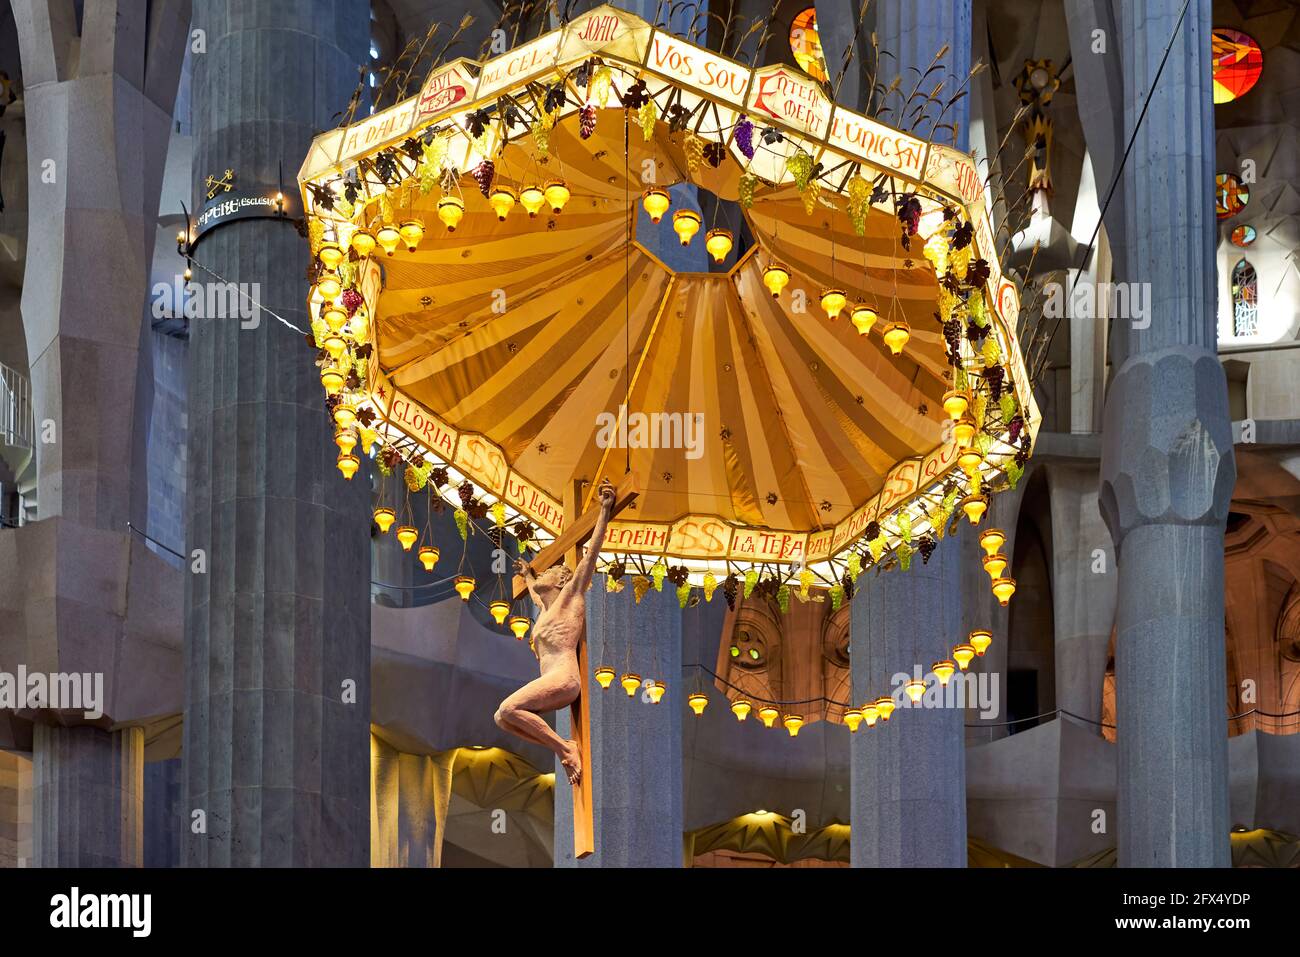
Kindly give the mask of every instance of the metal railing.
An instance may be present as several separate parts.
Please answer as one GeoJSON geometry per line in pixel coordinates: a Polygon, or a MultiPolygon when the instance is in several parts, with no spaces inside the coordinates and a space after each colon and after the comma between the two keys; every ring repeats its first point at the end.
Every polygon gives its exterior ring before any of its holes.
{"type": "Polygon", "coordinates": [[[0,363],[0,443],[19,448],[32,448],[34,425],[30,381],[25,375],[0,363]]]}

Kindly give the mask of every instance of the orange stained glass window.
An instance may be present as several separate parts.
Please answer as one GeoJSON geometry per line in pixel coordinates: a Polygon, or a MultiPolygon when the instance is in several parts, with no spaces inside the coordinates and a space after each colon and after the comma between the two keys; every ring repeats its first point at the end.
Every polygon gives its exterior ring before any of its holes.
{"type": "Polygon", "coordinates": [[[1254,39],[1239,31],[1227,28],[1219,28],[1212,31],[1213,84],[1213,97],[1215,105],[1229,102],[1239,98],[1255,86],[1261,74],[1263,66],[1262,50],[1254,39]]]}
{"type": "Polygon", "coordinates": [[[1216,214],[1220,220],[1230,218],[1243,210],[1249,201],[1250,195],[1249,188],[1240,181],[1235,175],[1227,173],[1221,173],[1216,176],[1216,214]]]}
{"type": "Polygon", "coordinates": [[[792,22],[790,34],[790,44],[793,55],[800,68],[817,80],[826,81],[828,77],[816,23],[816,12],[814,7],[809,7],[796,15],[792,22]]]}

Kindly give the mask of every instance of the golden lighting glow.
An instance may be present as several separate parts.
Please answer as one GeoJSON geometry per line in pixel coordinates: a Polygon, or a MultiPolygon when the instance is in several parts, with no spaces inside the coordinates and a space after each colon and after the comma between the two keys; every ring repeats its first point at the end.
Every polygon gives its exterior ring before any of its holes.
{"type": "Polygon", "coordinates": [[[657,680],[646,690],[653,704],[659,704],[666,691],[666,686],[664,682],[657,680]]]}
{"type": "Polygon", "coordinates": [[[723,263],[733,246],[733,239],[731,231],[723,228],[716,228],[708,231],[706,235],[706,248],[716,263],[723,263]]]}
{"type": "Polygon", "coordinates": [[[925,684],[922,679],[912,678],[906,683],[904,691],[914,704],[919,702],[924,694],[925,690],[925,684]]]}
{"type": "Polygon", "coordinates": [[[641,684],[641,678],[638,674],[632,673],[626,673],[620,678],[620,683],[628,697],[634,697],[641,684]]]}
{"type": "Polygon", "coordinates": [[[359,465],[359,460],[356,456],[349,454],[338,456],[337,466],[339,470],[347,480],[351,480],[358,469],[359,465]]]}
{"type": "Polygon", "coordinates": [[[960,390],[949,390],[943,397],[942,404],[944,411],[954,422],[959,421],[969,408],[970,397],[967,392],[960,390]]]}
{"type": "Polygon", "coordinates": [[[882,337],[894,356],[901,355],[905,346],[910,338],[910,327],[904,320],[890,320],[885,326],[882,333],[882,337]]]}
{"type": "Polygon", "coordinates": [[[692,209],[682,209],[675,212],[673,218],[673,228],[683,247],[688,246],[700,228],[701,220],[699,213],[692,209]]]}
{"type": "MultiPolygon", "coordinates": [[[[423,567],[426,572],[432,572],[440,557],[440,551],[436,546],[424,545],[418,551],[418,558],[423,567]]],[[[500,623],[500,619],[498,619],[498,624],[500,623]]]]}
{"type": "Polygon", "coordinates": [[[653,223],[657,224],[670,207],[672,201],[667,191],[659,187],[651,187],[643,193],[642,203],[643,207],[653,223]]]}
{"type": "Polygon", "coordinates": [[[504,222],[516,203],[516,194],[506,186],[497,186],[492,191],[489,197],[489,204],[497,216],[499,221],[504,222]]]}
{"type": "Polygon", "coordinates": [[[990,645],[992,641],[992,635],[990,631],[986,630],[973,630],[968,636],[968,642],[973,648],[977,656],[983,656],[990,645]]]}
{"type": "Polygon", "coordinates": [[[847,303],[847,296],[842,289],[833,288],[823,291],[820,300],[820,305],[827,315],[828,319],[833,321],[838,318],[847,303]]]}
{"type": "Polygon", "coordinates": [[[418,531],[412,526],[403,525],[399,526],[395,534],[404,551],[409,552],[418,538],[418,531]]]}
{"type": "Polygon", "coordinates": [[[439,219],[450,232],[454,232],[464,217],[464,202],[459,196],[449,195],[441,198],[438,203],[437,212],[439,219]]]}
{"type": "Polygon", "coordinates": [[[769,728],[773,727],[775,721],[779,714],[779,710],[770,705],[765,705],[759,709],[758,714],[764,725],[769,728]]]}
{"type": "Polygon", "coordinates": [[[317,255],[321,263],[331,270],[336,268],[345,258],[343,251],[340,245],[335,242],[330,241],[322,243],[317,255]]]}
{"type": "Polygon", "coordinates": [[[320,380],[327,393],[332,395],[338,392],[342,387],[345,381],[345,378],[340,370],[334,366],[330,365],[322,368],[320,374],[320,380]]]}
{"type": "Polygon", "coordinates": [[[752,703],[746,699],[738,698],[732,702],[730,709],[739,722],[746,720],[752,709],[752,703]]]}
{"type": "Polygon", "coordinates": [[[863,718],[869,728],[873,728],[880,717],[879,709],[874,701],[865,705],[862,709],[863,718]]]}
{"type": "Polygon", "coordinates": [[[489,610],[492,616],[498,625],[503,625],[510,611],[510,606],[508,602],[499,599],[490,603],[489,610]]]}
{"type": "Polygon", "coordinates": [[[326,323],[330,331],[337,332],[341,330],[347,321],[347,313],[338,302],[332,302],[327,304],[322,312],[322,317],[326,323]]]}
{"type": "Polygon", "coordinates": [[[800,729],[804,723],[802,716],[794,714],[788,714],[783,717],[782,722],[792,738],[797,736],[800,729]]]}
{"type": "Polygon", "coordinates": [[[970,663],[976,655],[976,651],[972,645],[965,643],[954,646],[952,653],[952,657],[956,662],[961,671],[966,671],[970,663]]]}
{"type": "Polygon", "coordinates": [[[981,532],[979,538],[979,542],[987,555],[991,556],[998,553],[1006,540],[1006,536],[1004,531],[1000,529],[991,527],[981,532]]]}
{"type": "Polygon", "coordinates": [[[356,412],[355,407],[347,403],[340,403],[335,407],[334,414],[335,422],[340,427],[345,428],[349,428],[355,424],[356,420],[356,412]]]}
{"type": "Polygon", "coordinates": [[[347,346],[346,340],[336,333],[330,333],[324,338],[323,343],[324,347],[331,358],[336,360],[340,358],[346,350],[347,346]]]}
{"type": "Polygon", "coordinates": [[[985,459],[980,451],[973,447],[967,447],[959,453],[957,461],[960,468],[969,475],[976,471],[985,459]]]}
{"type": "Polygon", "coordinates": [[[889,721],[892,714],[896,707],[895,703],[892,697],[888,696],[882,696],[876,700],[876,707],[880,716],[885,722],[889,721]]]}
{"type": "Polygon", "coordinates": [[[851,321],[860,335],[867,335],[878,319],[878,315],[875,309],[865,303],[860,302],[855,304],[851,313],[851,321]]]}
{"type": "Polygon", "coordinates": [[[535,185],[531,185],[526,187],[520,192],[519,201],[527,212],[530,218],[535,218],[547,199],[541,188],[535,185]]]}
{"type": "Polygon", "coordinates": [[[390,224],[384,224],[376,231],[376,238],[379,245],[384,251],[387,256],[392,256],[401,241],[401,234],[398,228],[390,224]]]}
{"type": "Polygon", "coordinates": [[[961,507],[970,524],[975,525],[979,524],[988,507],[988,498],[984,495],[969,495],[961,501],[961,507]]]}
{"type": "Polygon", "coordinates": [[[375,509],[373,515],[373,520],[380,530],[381,534],[387,533],[391,527],[395,520],[395,510],[390,507],[382,506],[375,509]]]}
{"type": "Polygon", "coordinates": [[[790,280],[790,275],[788,270],[782,263],[772,261],[763,269],[763,283],[774,299],[779,297],[782,291],[790,280]]]}
{"type": "Polygon", "coordinates": [[[707,695],[698,692],[688,695],[688,704],[692,711],[698,716],[702,715],[708,703],[707,695]]]}
{"type": "Polygon", "coordinates": [[[612,683],[616,673],[613,668],[607,666],[603,666],[596,669],[594,675],[596,680],[602,689],[608,689],[612,683]]]}
{"type": "Polygon", "coordinates": [[[349,327],[354,337],[359,340],[365,340],[368,322],[364,307],[359,307],[349,321],[349,327]]]}
{"type": "Polygon", "coordinates": [[[424,227],[422,222],[416,218],[402,223],[399,228],[399,233],[406,245],[409,252],[414,253],[424,235],[424,227]]]}
{"type": "Polygon", "coordinates": [[[856,732],[863,719],[863,712],[855,708],[851,708],[844,711],[843,720],[853,734],[856,732]]]}
{"type": "Polygon", "coordinates": [[[525,616],[511,616],[508,623],[508,627],[518,640],[523,640],[527,633],[531,623],[529,618],[525,616]]]}
{"type": "Polygon", "coordinates": [[[1001,577],[993,581],[992,586],[993,593],[1003,607],[1007,606],[1016,589],[1016,583],[1014,579],[1009,577],[1001,577]]]}
{"type": "Polygon", "coordinates": [[[351,236],[351,245],[359,257],[364,258],[370,255],[373,251],[377,244],[374,235],[363,229],[359,229],[351,236]]]}
{"type": "Polygon", "coordinates": [[[931,671],[938,679],[942,687],[946,686],[956,669],[954,663],[950,660],[944,659],[933,664],[931,671]]]}
{"type": "Polygon", "coordinates": [[[315,289],[322,299],[327,300],[332,300],[338,297],[342,290],[341,282],[336,275],[332,273],[326,273],[321,276],[318,281],[315,289]]]}
{"type": "Polygon", "coordinates": [[[953,428],[953,435],[959,448],[965,448],[971,445],[976,432],[976,426],[973,417],[966,415],[957,420],[953,428]]]}
{"type": "Polygon", "coordinates": [[[570,199],[570,192],[564,182],[559,180],[549,181],[544,190],[545,200],[551,205],[553,213],[559,214],[570,199]]]}
{"type": "Polygon", "coordinates": [[[357,436],[355,432],[349,429],[339,429],[336,433],[335,438],[336,444],[339,449],[341,454],[350,454],[355,447],[357,440],[357,436]]]}
{"type": "Polygon", "coordinates": [[[996,579],[1002,576],[1007,566],[1007,560],[1005,555],[999,553],[997,554],[984,556],[982,562],[984,569],[989,575],[991,579],[996,579]]]}
{"type": "Polygon", "coordinates": [[[457,576],[454,580],[454,588],[456,592],[460,597],[462,601],[467,603],[476,586],[476,581],[474,577],[470,576],[457,576]]]}

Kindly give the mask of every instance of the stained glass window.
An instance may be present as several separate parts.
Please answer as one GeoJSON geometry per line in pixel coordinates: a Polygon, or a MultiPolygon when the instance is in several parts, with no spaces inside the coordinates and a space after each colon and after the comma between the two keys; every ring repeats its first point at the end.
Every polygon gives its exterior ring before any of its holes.
{"type": "Polygon", "coordinates": [[[795,59],[800,68],[817,80],[827,81],[827,73],[817,27],[815,7],[809,7],[795,16],[792,22],[790,36],[790,46],[795,59]]]}
{"type": "Polygon", "coordinates": [[[1232,29],[1219,28],[1212,31],[1213,83],[1213,96],[1215,105],[1229,102],[1242,96],[1256,84],[1262,71],[1263,55],[1258,43],[1248,35],[1232,29]]]}
{"type": "Polygon", "coordinates": [[[1216,213],[1219,219],[1227,219],[1237,214],[1243,210],[1249,201],[1250,195],[1249,188],[1243,184],[1235,175],[1227,173],[1221,173],[1216,176],[1216,213]]]}
{"type": "Polygon", "coordinates": [[[1255,228],[1249,225],[1240,225],[1234,228],[1230,236],[1230,240],[1236,247],[1245,248],[1251,246],[1255,241],[1257,236],[1255,228]]]}
{"type": "Polygon", "coordinates": [[[1257,276],[1254,267],[1244,257],[1234,266],[1231,279],[1232,289],[1234,336],[1250,336],[1256,334],[1258,323],[1257,276]]]}

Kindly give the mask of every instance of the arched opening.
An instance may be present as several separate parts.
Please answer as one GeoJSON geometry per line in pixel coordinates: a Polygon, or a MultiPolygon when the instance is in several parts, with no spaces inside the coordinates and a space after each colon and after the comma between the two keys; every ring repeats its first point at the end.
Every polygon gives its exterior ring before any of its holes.
{"type": "Polygon", "coordinates": [[[1231,277],[1231,287],[1233,311],[1234,336],[1250,336],[1256,334],[1258,327],[1258,310],[1257,275],[1253,266],[1244,257],[1234,266],[1231,277]]]}
{"type": "Polygon", "coordinates": [[[1051,519],[1048,490],[1044,474],[1040,471],[1032,477],[1021,509],[1016,531],[1012,574],[1017,582],[1016,600],[1010,606],[1007,655],[1006,692],[1008,730],[1012,735],[1040,724],[1039,716],[1055,710],[1055,639],[1053,599],[1049,560],[1051,519]]]}

